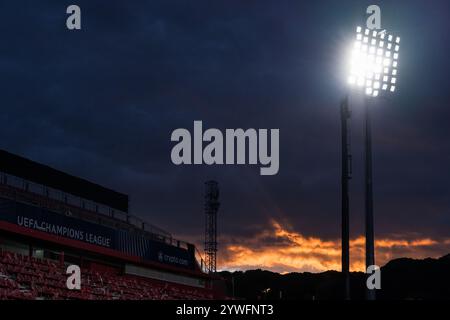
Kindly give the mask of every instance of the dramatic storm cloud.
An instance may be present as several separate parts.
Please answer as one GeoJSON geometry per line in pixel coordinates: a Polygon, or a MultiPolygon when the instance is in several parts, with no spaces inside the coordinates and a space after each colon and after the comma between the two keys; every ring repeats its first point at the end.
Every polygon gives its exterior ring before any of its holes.
{"type": "MultiPolygon", "coordinates": [[[[1,114],[0,147],[128,194],[132,212],[182,238],[201,244],[203,235],[203,182],[214,178],[220,183],[222,204],[219,214],[220,254],[223,265],[233,268],[258,266],[284,271],[304,269],[313,270],[337,268],[340,227],[340,151],[339,102],[346,93],[345,59],[356,25],[364,23],[364,13],[370,1],[115,1],[81,0],[76,2],[82,8],[82,30],[69,32],[65,26],[67,1],[5,0],[0,5],[0,33],[2,40],[0,55],[1,114]],[[260,176],[258,166],[174,166],[170,159],[170,133],[179,127],[192,130],[193,120],[202,120],[205,128],[280,128],[280,170],[276,176],[260,176]],[[284,245],[282,255],[293,261],[279,268],[263,256],[258,261],[254,252],[284,245]],[[304,239],[292,247],[292,239],[283,236],[259,237],[263,232],[286,229],[304,239]],[[246,261],[238,256],[248,254],[246,261]]],[[[450,5],[448,1],[380,1],[383,27],[403,37],[397,92],[391,99],[378,101],[373,111],[375,230],[382,262],[389,258],[381,242],[400,241],[392,256],[434,256],[448,253],[448,241],[450,222],[450,126],[449,58],[450,44],[450,5]]],[[[360,106],[354,102],[352,122],[353,179],[351,183],[351,233],[356,249],[363,233],[362,120],[360,106]]]]}

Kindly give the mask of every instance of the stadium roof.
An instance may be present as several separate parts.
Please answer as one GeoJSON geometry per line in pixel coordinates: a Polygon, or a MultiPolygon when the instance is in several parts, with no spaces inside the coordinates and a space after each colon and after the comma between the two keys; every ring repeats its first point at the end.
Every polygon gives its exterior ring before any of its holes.
{"type": "Polygon", "coordinates": [[[68,174],[50,167],[0,149],[0,171],[43,185],[66,192],[67,193],[99,203],[121,211],[128,212],[128,195],[109,189],[81,178],[74,176],[68,174]]]}

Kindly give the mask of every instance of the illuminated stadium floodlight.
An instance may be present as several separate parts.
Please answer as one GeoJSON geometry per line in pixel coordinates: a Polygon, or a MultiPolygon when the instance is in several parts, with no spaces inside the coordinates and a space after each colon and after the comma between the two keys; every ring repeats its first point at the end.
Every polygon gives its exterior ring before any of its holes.
{"type": "MultiPolygon", "coordinates": [[[[352,45],[349,66],[348,83],[354,88],[364,92],[367,99],[364,99],[365,115],[364,119],[365,135],[364,141],[365,145],[365,204],[366,270],[371,266],[375,265],[375,256],[373,210],[372,156],[371,128],[369,100],[382,94],[391,94],[395,92],[397,85],[400,42],[400,37],[389,34],[384,30],[382,31],[372,30],[358,26],[356,30],[356,38],[352,45]]],[[[348,274],[348,263],[349,249],[347,244],[349,240],[348,229],[348,206],[342,212],[343,219],[342,228],[343,242],[342,251],[343,259],[342,268],[344,274],[348,274]]],[[[371,300],[375,299],[375,289],[367,289],[367,299],[371,300]]],[[[346,297],[349,297],[349,290],[348,281],[346,278],[346,297]]],[[[344,140],[345,130],[343,130],[343,146],[345,142],[344,140]]],[[[343,187],[343,200],[345,195],[343,187]]],[[[343,170],[343,178],[345,171],[343,170]]]]}
{"type": "Polygon", "coordinates": [[[386,31],[380,31],[365,29],[358,26],[356,30],[356,39],[353,44],[350,62],[350,72],[348,78],[348,83],[365,91],[365,95],[376,97],[383,92],[395,92],[397,83],[399,51],[400,47],[400,37],[395,37],[391,34],[387,34],[386,31]]]}

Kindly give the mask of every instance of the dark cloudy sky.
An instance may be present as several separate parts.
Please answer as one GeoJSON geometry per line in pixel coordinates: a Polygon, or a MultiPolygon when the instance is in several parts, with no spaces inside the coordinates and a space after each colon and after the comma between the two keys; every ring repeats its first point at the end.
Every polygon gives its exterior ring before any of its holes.
{"type": "MultiPolygon", "coordinates": [[[[1,106],[0,147],[131,195],[131,211],[183,238],[201,243],[203,235],[203,181],[213,178],[220,182],[222,206],[220,210],[221,260],[224,267],[265,267],[280,271],[333,268],[334,264],[320,264],[328,259],[335,261],[337,252],[326,251],[338,244],[340,220],[340,153],[339,100],[347,93],[345,66],[348,48],[356,26],[364,24],[364,13],[369,4],[379,4],[382,10],[382,27],[402,37],[399,71],[398,92],[387,99],[379,99],[373,107],[373,128],[376,237],[389,241],[405,241],[388,245],[387,259],[397,256],[435,256],[450,252],[450,89],[450,3],[446,1],[210,1],[81,1],[5,0],[0,3],[0,80],[1,106]],[[259,176],[259,166],[174,166],[170,160],[170,133],[177,128],[192,128],[194,120],[202,120],[205,128],[280,128],[280,170],[277,176],[259,176]],[[82,11],[82,31],[68,31],[65,26],[66,6],[78,4],[82,11]],[[261,256],[278,249],[281,256],[243,262],[242,257],[261,256]],[[277,263],[271,261],[285,256],[293,258],[277,263]],[[309,261],[299,268],[299,261],[309,261]]],[[[359,103],[353,103],[352,134],[354,173],[351,188],[352,237],[356,242],[363,231],[362,117],[359,103]]]]}

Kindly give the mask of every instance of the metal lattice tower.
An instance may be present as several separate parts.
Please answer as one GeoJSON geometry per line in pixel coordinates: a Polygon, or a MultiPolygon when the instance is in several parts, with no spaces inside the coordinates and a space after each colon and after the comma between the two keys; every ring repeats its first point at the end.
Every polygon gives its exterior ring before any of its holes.
{"type": "Polygon", "coordinates": [[[216,272],[217,258],[217,214],[220,204],[218,200],[219,198],[219,192],[218,183],[215,181],[207,181],[205,184],[205,252],[205,268],[208,273],[212,273],[216,272]]]}

